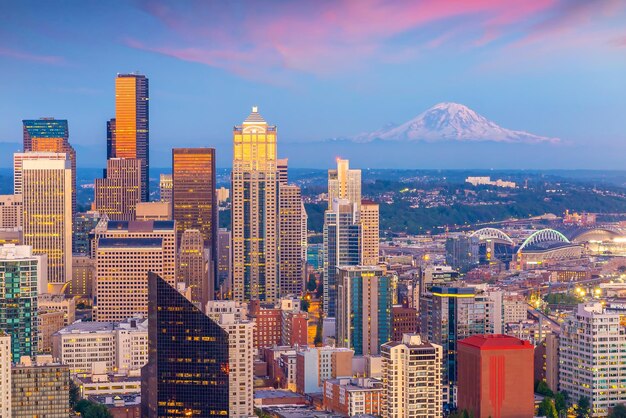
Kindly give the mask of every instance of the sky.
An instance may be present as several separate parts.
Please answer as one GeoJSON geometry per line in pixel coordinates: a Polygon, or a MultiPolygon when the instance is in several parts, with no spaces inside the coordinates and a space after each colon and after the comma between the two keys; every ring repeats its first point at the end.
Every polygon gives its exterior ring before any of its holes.
{"type": "Polygon", "coordinates": [[[152,166],[167,167],[172,146],[216,146],[219,166],[230,166],[232,126],[241,123],[255,104],[267,121],[278,126],[279,154],[290,159],[290,166],[326,168],[338,154],[364,167],[445,168],[599,168],[622,169],[626,143],[626,2],[619,0],[370,0],[162,1],[16,1],[0,0],[0,142],[3,152],[21,141],[21,120],[46,116],[70,120],[70,140],[77,149],[79,167],[104,167],[107,120],[114,116],[114,79],[117,73],[139,71],[150,78],[150,129],[152,166]],[[439,102],[460,102],[502,126],[562,140],[557,145],[445,144],[360,144],[327,142],[328,138],[343,138],[408,120],[439,102]]]}

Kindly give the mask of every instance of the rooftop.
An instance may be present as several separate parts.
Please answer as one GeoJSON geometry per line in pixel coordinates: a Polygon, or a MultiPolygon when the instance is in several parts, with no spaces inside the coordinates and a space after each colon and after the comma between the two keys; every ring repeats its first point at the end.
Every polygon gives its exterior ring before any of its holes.
{"type": "Polygon", "coordinates": [[[490,334],[488,335],[475,335],[460,341],[459,342],[460,345],[472,346],[481,350],[495,350],[518,349],[534,349],[533,345],[528,341],[521,340],[515,337],[499,334],[490,334]]]}
{"type": "Polygon", "coordinates": [[[98,248],[134,248],[138,247],[151,248],[162,248],[162,238],[100,238],[98,241],[98,248]]]}

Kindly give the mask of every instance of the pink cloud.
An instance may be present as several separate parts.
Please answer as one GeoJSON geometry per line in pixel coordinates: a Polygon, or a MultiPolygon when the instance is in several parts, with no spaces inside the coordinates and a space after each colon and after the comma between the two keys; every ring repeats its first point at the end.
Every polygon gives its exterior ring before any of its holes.
{"type": "Polygon", "coordinates": [[[20,60],[32,62],[37,63],[53,65],[62,65],[66,63],[64,58],[60,56],[48,55],[42,55],[34,54],[26,52],[3,47],[0,47],[0,56],[20,60]]]}
{"type": "Polygon", "coordinates": [[[185,60],[223,69],[244,77],[257,76],[282,79],[295,71],[319,76],[363,68],[373,62],[397,63],[419,56],[421,50],[439,47],[454,40],[473,47],[482,47],[513,34],[518,38],[526,39],[544,30],[542,25],[545,21],[562,19],[564,28],[572,24],[567,16],[579,13],[574,6],[563,5],[563,0],[394,0],[293,1],[273,3],[253,1],[240,3],[226,2],[207,2],[198,0],[183,3],[172,1],[146,1],[140,4],[141,9],[170,31],[165,38],[126,41],[130,47],[146,50],[185,60]],[[413,37],[427,40],[396,44],[397,38],[413,37]]]}

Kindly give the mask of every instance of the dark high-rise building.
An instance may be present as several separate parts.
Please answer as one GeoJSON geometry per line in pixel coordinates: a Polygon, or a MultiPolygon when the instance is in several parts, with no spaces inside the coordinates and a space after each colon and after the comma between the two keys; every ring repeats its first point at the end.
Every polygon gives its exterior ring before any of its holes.
{"type": "Polygon", "coordinates": [[[66,153],[71,164],[72,174],[72,214],[76,215],[76,152],[69,142],[69,129],[67,120],[57,120],[53,118],[41,118],[34,120],[23,120],[23,140],[24,152],[28,152],[32,151],[39,152],[45,152],[66,153]]]}
{"type": "MultiPolygon", "coordinates": [[[[210,250],[210,259],[214,261],[217,257],[217,216],[215,160],[215,148],[173,148],[172,153],[172,217],[176,222],[179,241],[184,231],[190,229],[196,229],[200,231],[204,240],[204,246],[210,250]]],[[[217,277],[217,269],[212,266],[212,277],[217,277]]],[[[217,289],[217,285],[211,287],[217,289]]]]}
{"type": "Polygon", "coordinates": [[[323,235],[324,270],[323,275],[323,309],[327,316],[336,317],[337,288],[338,284],[337,271],[338,266],[355,266],[359,264],[360,258],[360,227],[356,205],[346,199],[334,199],[330,209],[325,212],[324,220],[323,235]]]}
{"type": "Polygon", "coordinates": [[[115,158],[115,131],[116,119],[112,117],[107,123],[107,159],[115,158]]]}
{"type": "MultiPolygon", "coordinates": [[[[107,127],[111,129],[111,150],[106,153],[117,158],[141,159],[141,201],[149,201],[149,186],[148,182],[149,164],[149,86],[148,79],[145,75],[135,74],[118,74],[116,80],[116,115],[114,124],[109,123],[107,127]]],[[[107,133],[107,145],[109,142],[107,133]]]]}
{"type": "Polygon", "coordinates": [[[174,288],[155,273],[149,273],[148,282],[148,363],[142,369],[142,418],[171,417],[220,417],[229,415],[229,344],[228,333],[185,298],[174,288]]]}
{"type": "Polygon", "coordinates": [[[479,252],[480,242],[479,238],[474,236],[460,235],[461,236],[452,237],[447,239],[445,244],[446,254],[446,263],[456,269],[465,272],[477,266],[479,262],[479,252]]]}

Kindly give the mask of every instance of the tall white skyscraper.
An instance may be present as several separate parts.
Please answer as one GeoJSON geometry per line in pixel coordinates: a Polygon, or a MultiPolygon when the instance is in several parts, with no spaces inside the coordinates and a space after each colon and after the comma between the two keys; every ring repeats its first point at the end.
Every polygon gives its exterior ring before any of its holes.
{"type": "Polygon", "coordinates": [[[23,230],[24,244],[31,246],[35,255],[46,254],[48,259],[48,290],[52,293],[60,292],[64,284],[72,280],[72,182],[71,163],[64,153],[43,157],[37,152],[23,153],[21,159],[21,176],[23,199],[23,230]]]}

